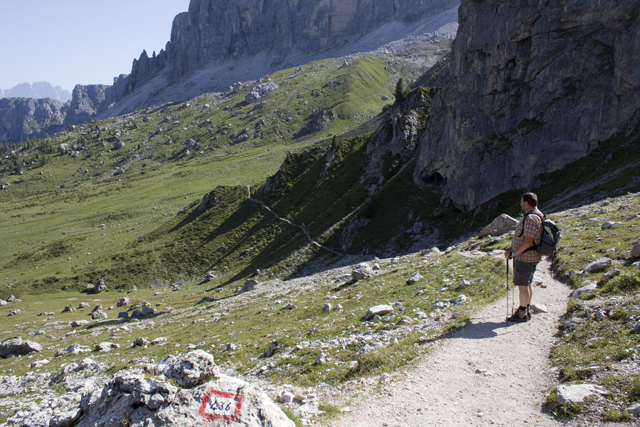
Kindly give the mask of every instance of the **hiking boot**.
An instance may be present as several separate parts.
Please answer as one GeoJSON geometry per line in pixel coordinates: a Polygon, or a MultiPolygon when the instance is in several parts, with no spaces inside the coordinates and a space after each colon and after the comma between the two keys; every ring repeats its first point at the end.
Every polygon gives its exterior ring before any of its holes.
{"type": "Polygon", "coordinates": [[[513,314],[513,315],[507,318],[507,321],[512,322],[527,322],[529,319],[527,315],[527,310],[525,309],[517,309],[513,314]]]}
{"type": "Polygon", "coordinates": [[[530,305],[527,305],[526,314],[527,312],[527,320],[531,320],[532,316],[531,312],[530,305]]]}

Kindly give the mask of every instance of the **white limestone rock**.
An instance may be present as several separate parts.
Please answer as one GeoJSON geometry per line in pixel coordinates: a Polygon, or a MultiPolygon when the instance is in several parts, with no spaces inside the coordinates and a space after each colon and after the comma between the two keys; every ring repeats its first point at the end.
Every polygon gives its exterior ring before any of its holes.
{"type": "Polygon", "coordinates": [[[490,235],[493,236],[498,236],[509,232],[515,230],[518,223],[518,221],[510,216],[505,214],[502,214],[496,218],[488,225],[483,228],[478,235],[479,238],[485,237],[490,235]]]}
{"type": "Polygon", "coordinates": [[[364,317],[364,320],[369,320],[375,317],[376,316],[382,316],[386,314],[390,313],[394,311],[393,307],[391,305],[383,304],[384,305],[379,305],[369,308],[366,313],[364,317]]]}
{"type": "Polygon", "coordinates": [[[596,281],[593,281],[588,284],[576,290],[572,293],[571,298],[577,298],[581,295],[595,290],[599,287],[596,281]]]}
{"type": "Polygon", "coordinates": [[[597,396],[604,395],[608,393],[605,389],[598,385],[586,384],[581,384],[579,385],[560,385],[556,387],[556,400],[558,404],[575,403],[583,402],[586,397],[595,395],[597,396]]]}

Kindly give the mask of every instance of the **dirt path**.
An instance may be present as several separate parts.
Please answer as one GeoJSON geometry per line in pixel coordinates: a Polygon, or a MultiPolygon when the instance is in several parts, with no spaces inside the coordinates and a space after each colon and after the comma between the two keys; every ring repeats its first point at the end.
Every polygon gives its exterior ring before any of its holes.
{"type": "Polygon", "coordinates": [[[550,364],[549,356],[559,317],[564,314],[571,289],[553,278],[548,260],[539,264],[534,280],[542,280],[546,288],[534,286],[533,303],[545,304],[550,312],[537,314],[527,323],[506,325],[506,299],[502,299],[480,311],[469,325],[441,343],[439,348],[419,361],[415,369],[403,378],[384,386],[380,393],[363,401],[349,413],[327,424],[334,427],[364,427],[387,426],[391,427],[456,426],[556,426],[561,424],[541,412],[541,405],[552,386],[549,375],[550,364]]]}
{"type": "Polygon", "coordinates": [[[259,204],[280,220],[300,229],[306,236],[310,243],[318,247],[337,255],[343,255],[339,253],[328,247],[323,245],[312,238],[309,231],[303,225],[297,224],[285,217],[282,217],[276,212],[260,200],[256,199],[251,196],[251,190],[250,186],[247,186],[249,199],[259,204]]]}

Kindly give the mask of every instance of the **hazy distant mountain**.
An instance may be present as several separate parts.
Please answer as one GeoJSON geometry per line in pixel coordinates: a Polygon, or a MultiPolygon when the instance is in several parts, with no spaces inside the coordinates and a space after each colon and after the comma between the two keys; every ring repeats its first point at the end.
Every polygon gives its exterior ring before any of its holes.
{"type": "Polygon", "coordinates": [[[53,87],[49,82],[42,81],[31,84],[25,82],[17,85],[13,88],[4,90],[0,89],[0,98],[48,98],[63,102],[69,101],[72,97],[71,93],[60,86],[53,87]]]}

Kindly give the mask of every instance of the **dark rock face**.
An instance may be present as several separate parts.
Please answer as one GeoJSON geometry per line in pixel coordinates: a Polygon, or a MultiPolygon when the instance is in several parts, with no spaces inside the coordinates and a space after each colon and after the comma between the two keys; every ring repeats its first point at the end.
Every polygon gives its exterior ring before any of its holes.
{"type": "Polygon", "coordinates": [[[556,170],[586,155],[595,147],[639,119],[640,90],[640,3],[615,0],[604,3],[594,0],[566,0],[505,2],[497,0],[463,0],[459,12],[459,32],[453,45],[450,69],[442,91],[434,99],[429,127],[420,140],[420,156],[414,176],[416,182],[443,184],[443,197],[462,209],[470,209],[507,190],[528,188],[536,175],[556,170]]]}

